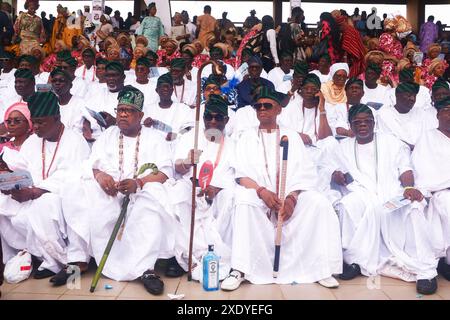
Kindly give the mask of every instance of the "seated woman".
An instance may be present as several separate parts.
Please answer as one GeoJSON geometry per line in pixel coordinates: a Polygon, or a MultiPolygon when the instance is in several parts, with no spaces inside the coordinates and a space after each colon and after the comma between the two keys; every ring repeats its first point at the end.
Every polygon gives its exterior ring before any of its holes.
{"type": "Polygon", "coordinates": [[[32,133],[32,125],[30,117],[30,113],[26,103],[20,102],[12,105],[6,110],[4,118],[4,123],[6,127],[10,141],[0,144],[0,152],[2,152],[4,148],[8,148],[19,151],[21,146],[25,141],[32,133]]]}

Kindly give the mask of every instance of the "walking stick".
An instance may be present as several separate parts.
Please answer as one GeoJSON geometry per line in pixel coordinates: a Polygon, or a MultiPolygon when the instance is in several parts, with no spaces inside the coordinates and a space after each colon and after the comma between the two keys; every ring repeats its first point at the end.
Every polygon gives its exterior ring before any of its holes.
{"type": "Polygon", "coordinates": [[[275,242],[275,252],[273,273],[273,277],[277,279],[279,269],[280,255],[281,247],[282,225],[283,224],[282,217],[282,212],[284,213],[285,190],[286,184],[287,165],[288,157],[288,146],[289,144],[287,136],[283,136],[281,139],[280,145],[283,149],[282,162],[282,166],[280,184],[280,191],[281,209],[279,213],[278,212],[277,225],[276,235],[275,242]]]}
{"type": "MultiPolygon", "coordinates": [[[[191,156],[191,162],[194,162],[193,159],[198,149],[199,124],[200,118],[200,112],[201,90],[201,77],[203,69],[209,64],[213,64],[215,70],[218,75],[221,75],[222,73],[219,68],[219,65],[215,61],[211,60],[202,65],[198,70],[197,79],[196,107],[195,131],[194,136],[194,152],[191,156]]],[[[188,281],[192,281],[192,261],[193,241],[194,237],[195,215],[195,209],[196,191],[197,169],[197,164],[193,163],[192,188],[191,216],[190,235],[189,249],[188,260],[188,281]]]]}
{"type": "MultiPolygon", "coordinates": [[[[90,292],[92,293],[94,292],[100,278],[101,274],[113,245],[121,226],[125,218],[127,211],[128,205],[130,201],[130,197],[131,196],[127,195],[122,202],[121,211],[112,233],[106,247],[93,279],[91,283],[90,292]]],[[[158,172],[156,165],[147,163],[142,166],[141,167],[137,174],[137,177],[143,173],[148,169],[153,169],[153,174],[157,174],[158,172]]]]}

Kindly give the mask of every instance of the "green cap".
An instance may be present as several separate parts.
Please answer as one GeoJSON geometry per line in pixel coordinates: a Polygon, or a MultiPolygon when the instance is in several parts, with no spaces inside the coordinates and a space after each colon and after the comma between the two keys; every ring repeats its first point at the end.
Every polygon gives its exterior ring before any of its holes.
{"type": "Polygon", "coordinates": [[[223,115],[228,116],[228,102],[220,95],[212,94],[209,96],[209,100],[206,102],[205,109],[205,114],[210,113],[218,113],[223,115]]]}
{"type": "Polygon", "coordinates": [[[364,86],[364,84],[362,80],[355,77],[353,77],[349,79],[345,85],[345,89],[347,90],[348,89],[350,85],[354,84],[358,84],[359,86],[363,88],[364,86]]]}
{"type": "Polygon", "coordinates": [[[127,85],[119,92],[118,97],[118,105],[126,105],[134,108],[137,110],[141,111],[143,110],[144,100],[144,94],[138,89],[130,85],[127,85]]]}
{"type": "Polygon", "coordinates": [[[57,96],[52,92],[37,92],[30,97],[28,101],[28,107],[30,111],[31,118],[36,118],[54,116],[60,115],[60,111],[57,96]]]}
{"type": "Polygon", "coordinates": [[[173,79],[170,73],[167,73],[160,76],[157,81],[157,87],[158,87],[162,84],[166,84],[166,83],[171,85],[172,87],[173,85],[173,79]]]}
{"type": "Polygon", "coordinates": [[[417,94],[419,92],[420,86],[417,84],[413,82],[401,82],[397,87],[395,92],[397,93],[401,93],[406,92],[417,94]]]}
{"type": "Polygon", "coordinates": [[[139,58],[136,62],[136,65],[143,65],[147,67],[148,68],[152,67],[151,66],[151,63],[149,59],[145,57],[143,57],[139,58]]]}
{"type": "Polygon", "coordinates": [[[310,73],[308,74],[307,74],[303,82],[302,86],[304,86],[308,83],[311,83],[320,89],[321,85],[321,83],[320,79],[316,74],[310,73]]]}
{"type": "Polygon", "coordinates": [[[308,74],[308,64],[304,61],[299,61],[294,64],[294,74],[297,74],[305,76],[308,74]]]}
{"type": "Polygon", "coordinates": [[[368,106],[364,104],[356,104],[351,107],[348,112],[348,119],[350,123],[354,117],[358,114],[361,113],[365,113],[370,114],[373,118],[373,113],[369,106],[368,106]]]}
{"type": "Polygon", "coordinates": [[[257,100],[264,98],[271,99],[282,105],[283,100],[286,99],[287,95],[282,93],[275,90],[270,87],[265,86],[261,86],[259,92],[256,97],[256,101],[257,100]]]}
{"type": "Polygon", "coordinates": [[[19,70],[18,68],[14,74],[15,78],[32,79],[34,80],[35,79],[30,69],[20,68],[19,70]]]}
{"type": "Polygon", "coordinates": [[[110,62],[106,65],[106,71],[110,70],[112,71],[116,71],[122,74],[124,74],[124,69],[123,65],[120,62],[114,61],[110,62]]]}
{"type": "Polygon", "coordinates": [[[186,63],[185,59],[181,58],[174,58],[171,62],[171,68],[174,69],[179,69],[184,70],[186,67],[186,63]]]}

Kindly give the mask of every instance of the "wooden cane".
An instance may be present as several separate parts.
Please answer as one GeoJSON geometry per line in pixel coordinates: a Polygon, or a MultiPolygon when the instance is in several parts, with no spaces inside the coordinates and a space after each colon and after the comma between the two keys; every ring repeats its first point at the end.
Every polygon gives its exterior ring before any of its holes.
{"type": "Polygon", "coordinates": [[[191,163],[193,163],[192,186],[191,218],[190,233],[189,251],[188,258],[188,281],[192,281],[192,263],[193,241],[194,237],[195,217],[196,198],[197,164],[193,162],[194,156],[198,150],[198,142],[199,130],[200,112],[201,88],[202,71],[207,65],[212,64],[216,70],[216,74],[222,74],[219,68],[219,65],[215,61],[211,60],[202,65],[198,70],[197,79],[196,107],[196,118],[195,122],[194,143],[194,152],[191,156],[191,163]]]}
{"type": "Polygon", "coordinates": [[[287,136],[283,136],[280,141],[280,145],[283,149],[282,162],[282,166],[280,184],[280,191],[279,195],[281,202],[281,209],[278,213],[277,224],[276,236],[275,241],[275,252],[273,273],[273,277],[277,279],[279,268],[280,256],[281,246],[282,226],[283,222],[282,217],[282,213],[284,213],[285,192],[287,171],[288,151],[288,146],[289,144],[287,136]]]}

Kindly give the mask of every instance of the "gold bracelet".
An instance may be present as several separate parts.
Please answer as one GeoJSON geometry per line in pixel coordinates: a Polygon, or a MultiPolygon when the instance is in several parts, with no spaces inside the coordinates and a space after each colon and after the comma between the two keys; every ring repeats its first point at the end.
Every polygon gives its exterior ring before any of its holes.
{"type": "Polygon", "coordinates": [[[404,191],[410,190],[411,189],[415,189],[415,187],[410,186],[406,186],[405,188],[404,186],[404,191]]]}

